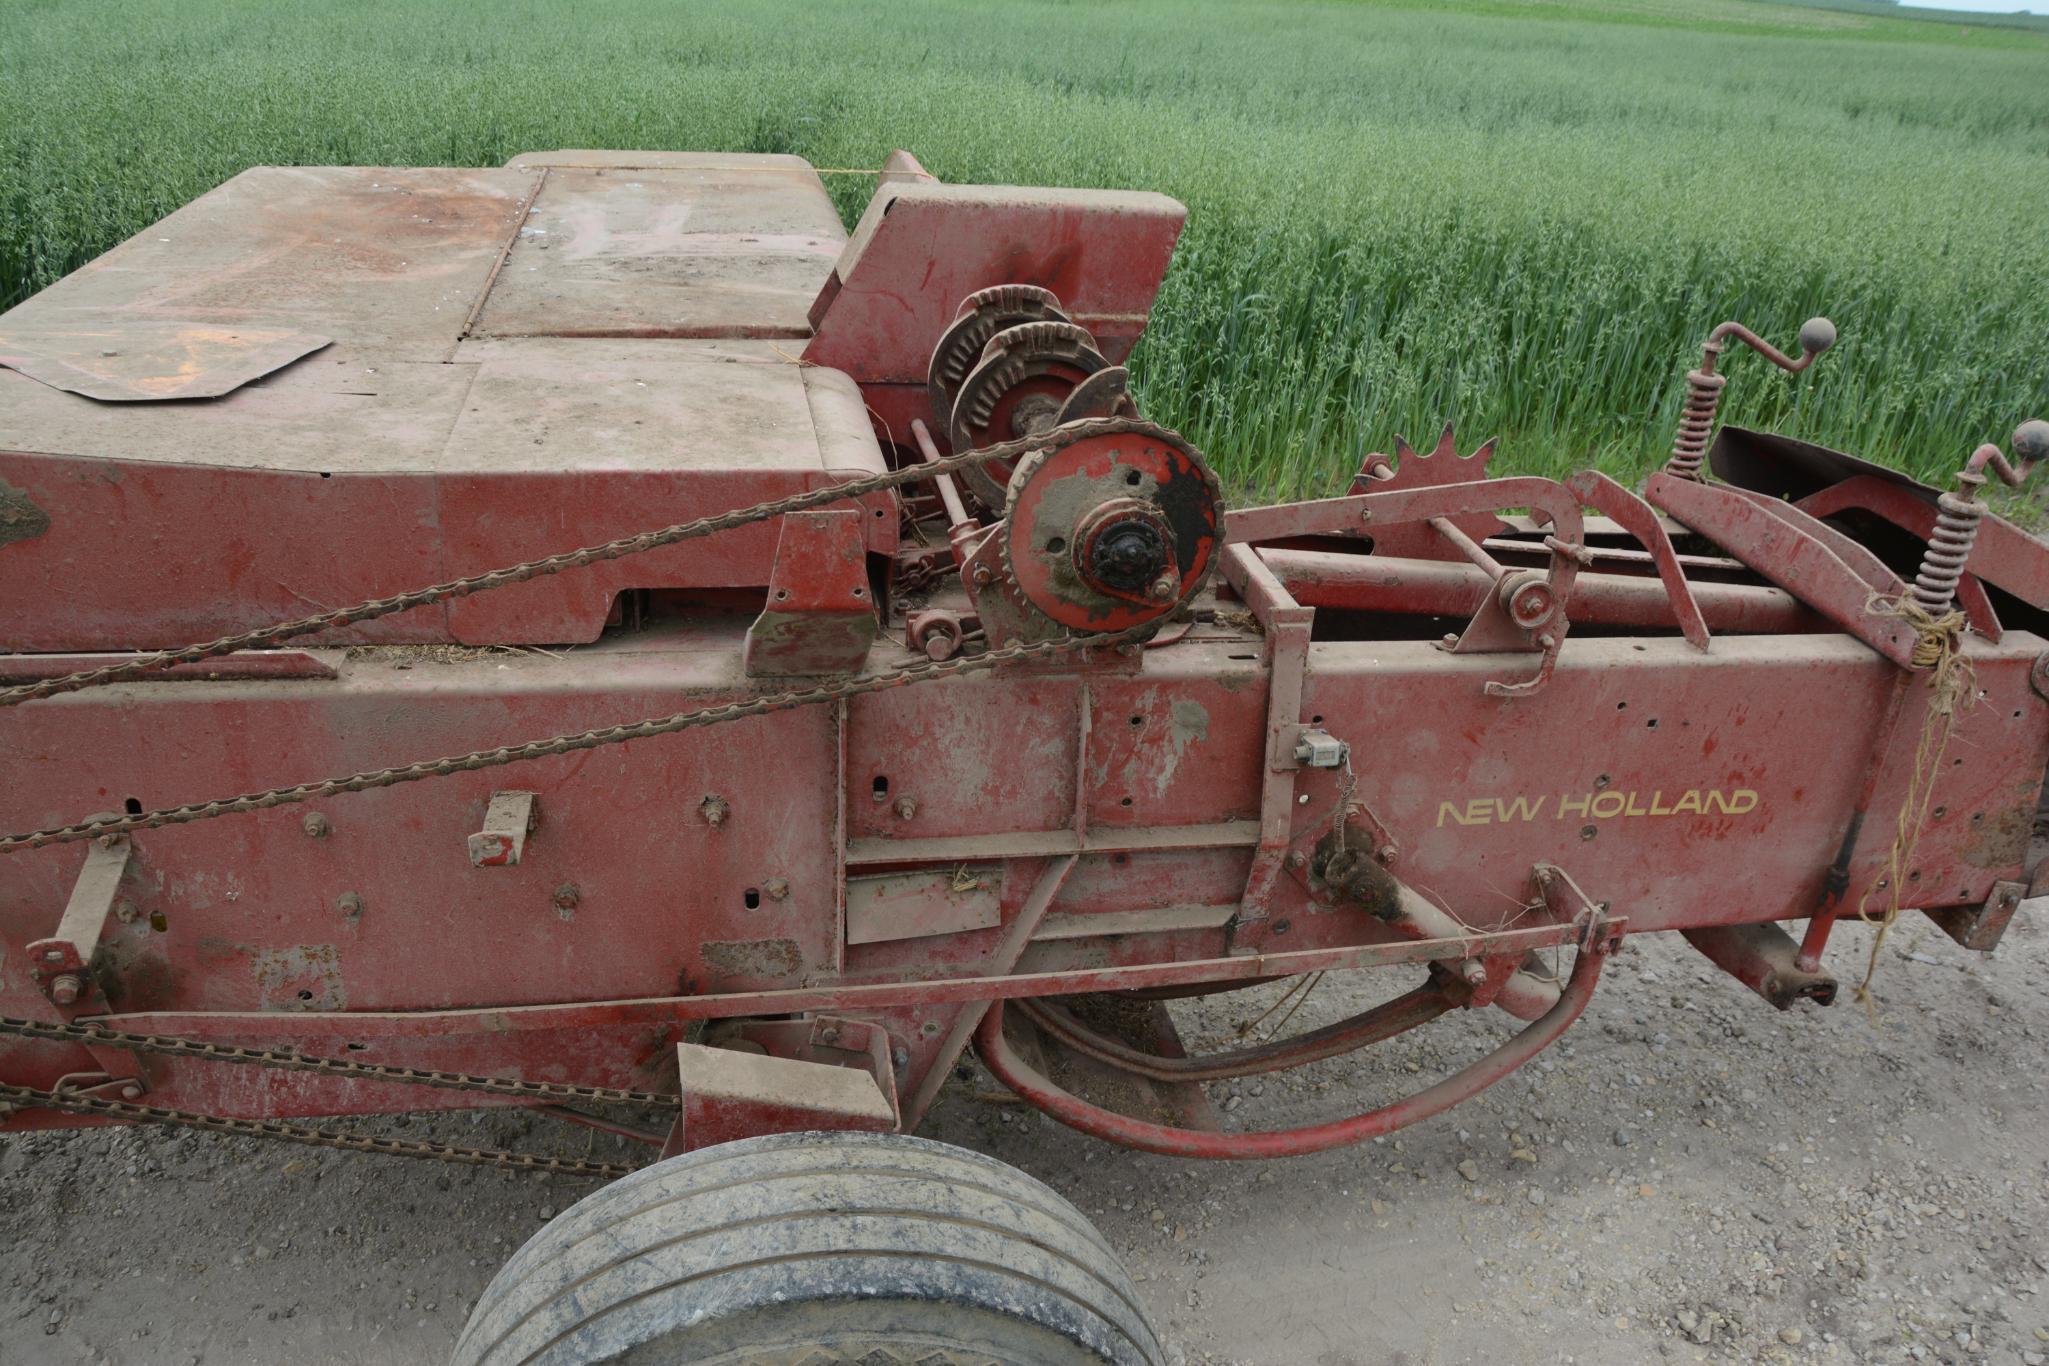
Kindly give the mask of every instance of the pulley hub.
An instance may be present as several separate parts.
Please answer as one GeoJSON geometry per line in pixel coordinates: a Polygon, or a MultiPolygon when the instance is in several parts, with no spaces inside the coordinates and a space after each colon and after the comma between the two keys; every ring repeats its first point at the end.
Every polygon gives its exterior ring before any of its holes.
{"type": "Polygon", "coordinates": [[[1161,618],[1199,591],[1216,561],[1221,538],[1222,500],[1215,479],[1199,455],[1164,429],[1133,421],[1127,430],[1059,442],[1057,428],[1048,447],[1024,455],[1010,480],[1004,522],[999,533],[1009,591],[1023,605],[1067,630],[1121,631],[1161,618]]]}

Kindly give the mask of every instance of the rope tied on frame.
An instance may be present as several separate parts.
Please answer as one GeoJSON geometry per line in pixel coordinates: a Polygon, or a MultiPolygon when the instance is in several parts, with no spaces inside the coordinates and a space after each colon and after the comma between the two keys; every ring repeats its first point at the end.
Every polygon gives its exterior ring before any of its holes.
{"type": "Polygon", "coordinates": [[[1854,991],[1854,997],[1876,1016],[1871,984],[1876,975],[1881,949],[1901,910],[1901,886],[1912,870],[1918,842],[1931,809],[1935,784],[1956,721],[1975,702],[1974,669],[1961,650],[1966,618],[1955,608],[1936,616],[1908,595],[1892,601],[1874,596],[1865,606],[1869,614],[1900,619],[1915,631],[1917,639],[1911,658],[1915,667],[1929,670],[1928,698],[1909,781],[1896,818],[1893,841],[1879,872],[1864,889],[1856,905],[1859,919],[1879,926],[1871,944],[1865,975],[1854,991]],[[1885,893],[1883,910],[1874,911],[1870,903],[1882,889],[1885,893]]]}

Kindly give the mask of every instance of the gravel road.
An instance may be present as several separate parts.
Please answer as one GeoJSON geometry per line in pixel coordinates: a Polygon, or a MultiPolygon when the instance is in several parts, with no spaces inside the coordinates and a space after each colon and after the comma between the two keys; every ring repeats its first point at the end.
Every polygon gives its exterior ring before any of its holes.
{"type": "MultiPolygon", "coordinates": [[[[1474,1102],[1382,1142],[1286,1163],[1196,1164],[1127,1153],[1070,1132],[999,1096],[983,1072],[956,1077],[925,1132],[1012,1161],[1058,1188],[1095,1218],[1125,1259],[1180,1361],[1318,1366],[1485,1362],[2043,1362],[2049,1354],[2049,1093],[2039,1064],[2049,1023],[2049,928],[2018,922],[1996,956],[1967,953],[1921,922],[1903,922],[1885,948],[1876,1017],[1854,1002],[1777,1014],[1669,935],[1628,941],[1586,1017],[1552,1053],[1474,1102]]],[[[477,1292],[518,1244],[589,1187],[578,1182],[148,1130],[0,1137],[0,1363],[431,1363],[445,1356],[477,1292]]],[[[1231,1123],[1263,1127],[1361,1109],[1489,1046],[1515,1023],[1496,1011],[1450,1017],[1372,1054],[1212,1090],[1231,1123]]],[[[619,1142],[511,1113],[388,1122],[408,1135],[626,1156],[619,1142]]],[[[1272,986],[1176,1010],[1191,1047],[1217,1046],[1279,992],[1272,986]]],[[[1364,983],[1325,979],[1290,1031],[1356,1010],[1393,984],[1367,974],[1364,983]]],[[[1830,964],[1847,983],[1860,975],[1866,931],[1841,934],[1830,964]]]]}

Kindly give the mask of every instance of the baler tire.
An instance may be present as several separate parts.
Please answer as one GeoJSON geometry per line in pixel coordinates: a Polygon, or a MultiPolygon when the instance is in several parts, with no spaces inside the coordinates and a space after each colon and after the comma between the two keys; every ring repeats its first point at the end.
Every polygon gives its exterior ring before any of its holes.
{"type": "Polygon", "coordinates": [[[477,1302],[454,1353],[451,1366],[577,1366],[597,1362],[687,1362],[710,1366],[820,1366],[843,1361],[942,1366],[1160,1366],[1164,1354],[1128,1279],[1105,1240],[1069,1202],[1031,1176],[982,1154],[900,1134],[794,1133],[763,1136],[696,1150],[642,1169],[586,1197],[541,1229],[500,1270],[477,1302]]]}

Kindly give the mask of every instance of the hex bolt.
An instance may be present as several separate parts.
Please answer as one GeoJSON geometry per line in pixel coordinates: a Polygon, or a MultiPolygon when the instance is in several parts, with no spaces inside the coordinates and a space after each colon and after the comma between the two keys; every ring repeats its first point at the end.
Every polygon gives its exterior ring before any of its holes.
{"type": "Polygon", "coordinates": [[[709,794],[700,803],[699,812],[708,825],[715,830],[721,827],[730,813],[730,805],[721,795],[709,794]]]}
{"type": "Polygon", "coordinates": [[[121,898],[114,903],[113,913],[118,922],[124,925],[132,924],[139,918],[141,913],[132,901],[126,898],[121,898]]]}
{"type": "Polygon", "coordinates": [[[331,824],[324,814],[317,812],[307,812],[301,822],[302,829],[307,836],[316,839],[325,838],[331,831],[331,824]]]}
{"type": "Polygon", "coordinates": [[[573,883],[564,883],[556,888],[552,896],[552,903],[559,911],[572,911],[580,904],[581,895],[579,887],[573,883]]]}
{"type": "Polygon", "coordinates": [[[780,876],[766,880],[762,885],[762,889],[769,899],[780,902],[788,898],[790,890],[788,881],[780,876]]]}
{"type": "Polygon", "coordinates": [[[895,1065],[900,1068],[907,1066],[910,1059],[910,1054],[908,1048],[902,1045],[896,1045],[892,1051],[892,1059],[895,1065]]]}
{"type": "Polygon", "coordinates": [[[917,803],[914,798],[906,796],[898,799],[894,807],[896,815],[901,819],[908,820],[913,818],[917,809],[917,803]]]}
{"type": "Polygon", "coordinates": [[[61,1007],[69,1007],[76,1003],[83,991],[83,983],[78,975],[71,973],[64,973],[54,978],[50,985],[50,997],[53,1003],[61,1007]]]}
{"type": "Polygon", "coordinates": [[[836,1025],[826,1025],[819,1030],[818,1037],[820,1042],[828,1045],[837,1044],[840,1038],[840,1028],[836,1025]]]}
{"type": "Polygon", "coordinates": [[[132,1101],[138,1100],[143,1094],[141,1086],[131,1082],[121,1088],[120,1095],[123,1100],[132,1101]]]}
{"type": "Polygon", "coordinates": [[[51,964],[63,963],[65,956],[63,950],[59,948],[52,948],[45,951],[43,955],[43,962],[51,964]]]}
{"type": "Polygon", "coordinates": [[[336,899],[336,909],[346,919],[352,921],[360,920],[364,907],[363,898],[357,892],[349,891],[342,894],[336,899]]]}
{"type": "Polygon", "coordinates": [[[1298,850],[1290,853],[1288,857],[1289,866],[1296,869],[1302,868],[1306,862],[1305,854],[1298,850]]]}
{"type": "Polygon", "coordinates": [[[1461,960],[1459,967],[1459,974],[1468,985],[1478,986],[1483,983],[1488,973],[1483,963],[1476,959],[1461,960]]]}

